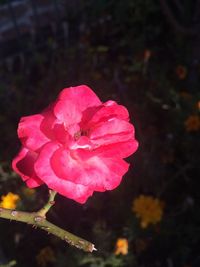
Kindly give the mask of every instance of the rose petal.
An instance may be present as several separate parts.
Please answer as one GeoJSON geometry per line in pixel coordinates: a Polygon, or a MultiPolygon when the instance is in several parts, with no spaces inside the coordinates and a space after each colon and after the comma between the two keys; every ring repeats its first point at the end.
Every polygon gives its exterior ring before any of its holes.
{"type": "Polygon", "coordinates": [[[22,117],[19,123],[18,128],[18,135],[21,140],[22,144],[26,147],[34,151],[36,151],[42,147],[45,143],[49,142],[50,138],[54,138],[54,134],[52,129],[56,119],[53,114],[50,110],[43,112],[42,114],[38,114],[30,116],[22,117]]]}
{"type": "Polygon", "coordinates": [[[97,124],[91,131],[89,135],[89,137],[93,143],[94,143],[100,146],[102,145],[106,145],[114,143],[123,142],[130,140],[132,140],[134,136],[134,126],[126,121],[115,118],[112,118],[105,122],[100,124],[97,124]]]}
{"type": "Polygon", "coordinates": [[[128,111],[124,106],[120,105],[113,101],[109,101],[105,103],[104,103],[100,109],[98,109],[91,119],[88,124],[92,126],[93,124],[101,122],[105,122],[110,119],[115,118],[123,120],[129,121],[129,115],[128,111]]]}
{"type": "MultiPolygon", "coordinates": [[[[41,151],[39,156],[35,164],[35,171],[37,174],[42,180],[44,182],[48,185],[48,187],[69,198],[73,199],[78,202],[83,204],[88,198],[90,196],[93,194],[93,190],[89,187],[79,184],[77,184],[66,179],[58,177],[54,171],[54,169],[52,166],[52,156],[60,147],[61,146],[57,143],[53,143],[53,142],[45,145],[41,151]]],[[[59,165],[58,168],[62,168],[62,165],[59,165]]],[[[67,175],[72,175],[71,173],[67,175]]]]}
{"type": "Polygon", "coordinates": [[[127,172],[129,164],[124,161],[120,158],[105,158],[100,155],[96,154],[92,151],[81,149],[70,151],[65,149],[61,147],[55,151],[52,155],[51,162],[51,166],[55,173],[57,177],[74,182],[74,183],[79,184],[90,187],[94,191],[101,191],[110,190],[114,188],[119,184],[121,180],[123,175],[127,172]]]}
{"type": "Polygon", "coordinates": [[[31,188],[39,186],[43,183],[37,176],[34,170],[34,164],[38,154],[23,147],[22,148],[18,154],[13,160],[12,163],[12,167],[16,173],[18,173],[21,177],[27,184],[27,186],[31,188]]]}
{"type": "Polygon", "coordinates": [[[66,126],[76,124],[80,122],[81,120],[82,114],[79,108],[71,100],[65,99],[67,100],[61,100],[57,102],[54,108],[54,113],[57,118],[62,122],[64,122],[66,126]]]}
{"type": "Polygon", "coordinates": [[[80,122],[82,117],[82,112],[88,108],[101,105],[101,101],[99,99],[92,90],[88,87],[84,85],[79,86],[67,88],[62,90],[62,91],[59,96],[54,108],[54,113],[55,115],[60,121],[65,122],[66,126],[75,124],[80,122]]]}
{"type": "Polygon", "coordinates": [[[52,138],[52,140],[56,140],[56,141],[61,143],[65,145],[68,144],[71,138],[68,132],[65,128],[63,124],[55,124],[53,130],[54,134],[54,138],[52,138]]]}
{"type": "Polygon", "coordinates": [[[41,123],[40,128],[40,130],[44,133],[47,138],[51,140],[56,138],[55,135],[54,129],[55,125],[59,124],[60,123],[55,116],[53,112],[53,109],[54,105],[50,105],[48,108],[41,113],[44,117],[44,118],[41,123]]]}
{"type": "Polygon", "coordinates": [[[126,142],[122,142],[116,143],[109,145],[102,146],[96,149],[95,152],[96,153],[100,156],[112,158],[124,158],[128,157],[134,153],[138,148],[138,142],[134,139],[133,139],[126,142]]]}
{"type": "Polygon", "coordinates": [[[102,104],[102,103],[95,93],[92,90],[92,89],[85,85],[79,85],[81,86],[72,87],[63,89],[59,95],[58,98],[60,100],[71,100],[74,104],[75,105],[79,107],[81,111],[82,111],[89,107],[98,106],[102,104]]]}
{"type": "Polygon", "coordinates": [[[83,175],[80,174],[77,179],[77,183],[78,182],[85,185],[90,184],[90,186],[94,186],[94,191],[100,191],[111,190],[117,187],[120,183],[124,174],[128,171],[129,164],[121,158],[115,157],[105,157],[105,154],[99,153],[98,149],[93,151],[83,150],[84,149],[79,149],[76,154],[78,161],[82,161],[83,166],[86,164],[83,175]]]}

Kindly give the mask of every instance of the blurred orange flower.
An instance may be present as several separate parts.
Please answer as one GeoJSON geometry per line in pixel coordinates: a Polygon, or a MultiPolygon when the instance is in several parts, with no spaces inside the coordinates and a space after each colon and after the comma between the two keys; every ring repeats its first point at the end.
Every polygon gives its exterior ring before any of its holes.
{"type": "Polygon", "coordinates": [[[1,198],[0,207],[7,209],[15,209],[17,205],[17,203],[20,199],[19,195],[11,193],[10,191],[7,195],[3,195],[1,198]]]}
{"type": "Polygon", "coordinates": [[[200,101],[197,102],[197,108],[199,112],[200,110],[200,101]]]}
{"type": "Polygon", "coordinates": [[[190,116],[186,119],[184,125],[185,123],[185,127],[186,131],[190,132],[195,131],[196,131],[200,130],[200,117],[197,115],[192,115],[190,116]]]}
{"type": "Polygon", "coordinates": [[[52,263],[56,261],[55,253],[54,252],[51,247],[47,246],[40,250],[41,251],[37,254],[36,258],[38,265],[44,267],[48,266],[49,263],[52,263]]]}
{"type": "Polygon", "coordinates": [[[168,164],[173,163],[175,159],[174,152],[173,150],[169,150],[167,151],[163,151],[163,154],[161,155],[161,159],[164,164],[168,164]]]}
{"type": "Polygon", "coordinates": [[[149,49],[145,49],[144,52],[144,56],[143,54],[144,60],[145,62],[149,61],[150,57],[151,57],[152,53],[149,49]]]}
{"type": "Polygon", "coordinates": [[[141,239],[136,239],[135,244],[135,249],[136,253],[140,253],[146,250],[146,249],[148,245],[148,241],[140,238],[141,239]]]}
{"type": "Polygon", "coordinates": [[[136,217],[140,219],[140,224],[142,228],[146,228],[149,224],[155,224],[161,221],[163,215],[163,211],[164,203],[157,198],[154,198],[150,196],[141,195],[133,201],[133,205],[132,209],[133,211],[136,215],[136,217]]]}
{"type": "Polygon", "coordinates": [[[185,91],[181,91],[180,93],[180,97],[181,97],[185,100],[191,100],[192,99],[192,95],[185,91]]]}
{"type": "Polygon", "coordinates": [[[187,70],[184,66],[180,65],[178,65],[175,70],[176,74],[180,80],[186,79],[185,78],[187,74],[187,70]]]}
{"type": "Polygon", "coordinates": [[[119,255],[120,254],[124,255],[128,254],[128,240],[125,238],[121,238],[117,239],[115,251],[115,253],[114,251],[115,255],[119,255]]]}

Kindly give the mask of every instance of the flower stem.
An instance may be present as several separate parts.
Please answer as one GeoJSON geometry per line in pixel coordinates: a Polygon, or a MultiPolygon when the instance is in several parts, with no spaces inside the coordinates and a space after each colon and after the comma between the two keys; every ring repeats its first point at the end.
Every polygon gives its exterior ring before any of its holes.
{"type": "Polygon", "coordinates": [[[49,210],[55,203],[54,199],[56,195],[57,192],[52,190],[49,190],[49,197],[48,202],[41,208],[43,209],[41,209],[36,213],[40,216],[46,218],[46,214],[49,210]]]}
{"type": "Polygon", "coordinates": [[[72,246],[74,246],[87,252],[91,252],[95,250],[94,244],[90,243],[90,242],[79,237],[53,224],[46,219],[46,214],[50,208],[51,208],[54,203],[54,198],[56,194],[56,192],[52,191],[50,191],[50,195],[47,204],[45,204],[43,208],[37,212],[27,212],[2,208],[0,208],[0,218],[2,218],[22,222],[33,225],[33,227],[37,228],[37,227],[60,238],[65,241],[72,246]]]}

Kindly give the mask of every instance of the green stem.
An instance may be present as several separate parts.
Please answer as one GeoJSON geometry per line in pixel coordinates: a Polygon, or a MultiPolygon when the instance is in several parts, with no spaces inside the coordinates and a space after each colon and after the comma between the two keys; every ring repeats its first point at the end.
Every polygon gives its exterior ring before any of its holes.
{"type": "Polygon", "coordinates": [[[45,207],[41,207],[43,208],[37,212],[38,215],[42,217],[46,217],[46,214],[49,210],[55,203],[54,199],[56,195],[57,192],[52,190],[49,190],[49,197],[48,202],[43,206],[45,207]]]}
{"type": "Polygon", "coordinates": [[[46,214],[50,208],[51,208],[54,203],[54,198],[56,194],[54,191],[50,191],[50,196],[48,201],[42,209],[37,212],[27,212],[2,208],[0,208],[0,218],[2,218],[22,222],[33,225],[35,228],[39,228],[60,238],[65,241],[69,244],[83,250],[87,252],[91,252],[95,250],[94,244],[90,243],[90,242],[79,237],[53,224],[46,219],[46,214]]]}

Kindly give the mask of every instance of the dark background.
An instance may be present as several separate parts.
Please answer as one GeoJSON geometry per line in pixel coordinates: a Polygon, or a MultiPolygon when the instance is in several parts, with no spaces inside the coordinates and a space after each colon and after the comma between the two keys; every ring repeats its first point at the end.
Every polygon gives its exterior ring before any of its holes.
{"type": "Polygon", "coordinates": [[[103,266],[173,267],[200,266],[200,252],[199,165],[199,139],[200,121],[198,126],[185,127],[187,121],[192,115],[199,119],[200,103],[200,80],[200,1],[178,0],[112,0],[38,1],[6,1],[0,1],[0,167],[0,195],[10,192],[19,194],[21,198],[19,208],[26,210],[38,210],[47,199],[47,189],[43,187],[38,188],[34,196],[28,197],[23,193],[24,185],[20,178],[12,173],[10,163],[20,147],[16,131],[20,117],[40,112],[44,108],[54,99],[62,88],[85,83],[92,88],[103,101],[113,99],[127,107],[136,129],[136,137],[141,145],[136,154],[128,159],[131,166],[122,183],[116,190],[104,193],[96,193],[83,206],[61,196],[56,196],[56,204],[49,213],[49,218],[58,225],[95,243],[98,250],[92,256],[70,247],[58,239],[20,223],[0,221],[0,263],[4,265],[15,259],[18,267],[39,266],[37,256],[41,249],[50,246],[57,261],[46,261],[46,266],[55,266],[59,267],[78,266],[105,267],[103,266]],[[159,224],[142,229],[138,220],[132,210],[132,201],[141,194],[150,195],[158,198],[164,202],[164,216],[159,224]],[[116,239],[124,236],[129,242],[129,254],[114,256],[116,239]]]}

